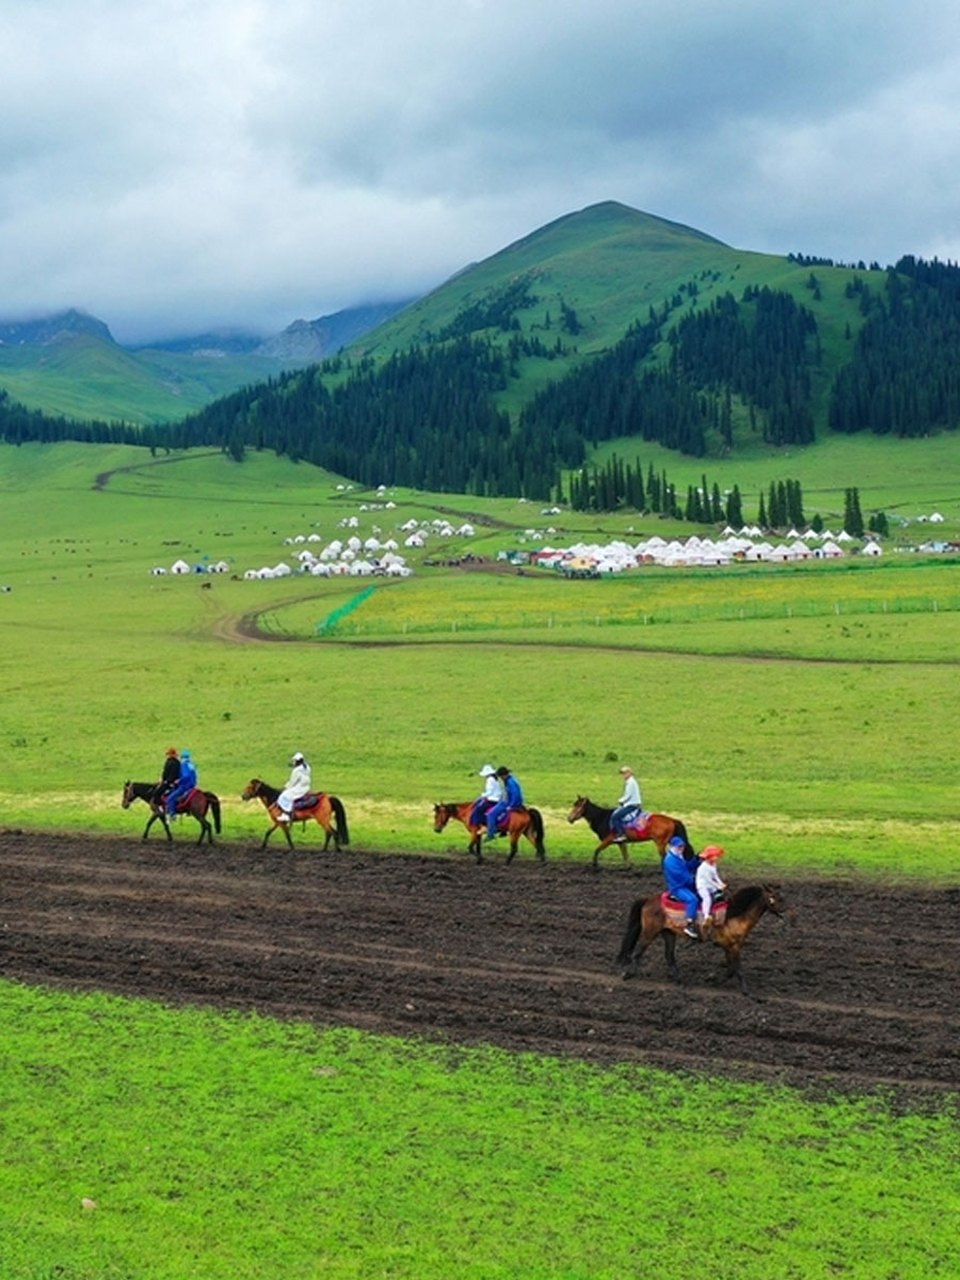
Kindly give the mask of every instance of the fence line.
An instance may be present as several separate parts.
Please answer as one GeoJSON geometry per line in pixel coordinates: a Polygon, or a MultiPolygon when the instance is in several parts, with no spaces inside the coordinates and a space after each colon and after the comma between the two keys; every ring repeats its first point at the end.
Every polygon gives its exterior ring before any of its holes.
{"type": "Polygon", "coordinates": [[[960,612],[960,596],[935,597],[855,598],[834,601],[808,600],[775,603],[760,600],[727,605],[703,604],[644,609],[609,615],[586,614],[526,613],[504,610],[500,618],[473,619],[468,615],[424,620],[406,619],[394,621],[385,618],[345,619],[372,592],[371,588],[329,615],[317,628],[318,635],[329,635],[335,626],[338,638],[402,634],[415,635],[473,632],[646,626],[679,623],[787,619],[793,620],[826,616],[849,617],[879,614],[885,615],[960,612]]]}

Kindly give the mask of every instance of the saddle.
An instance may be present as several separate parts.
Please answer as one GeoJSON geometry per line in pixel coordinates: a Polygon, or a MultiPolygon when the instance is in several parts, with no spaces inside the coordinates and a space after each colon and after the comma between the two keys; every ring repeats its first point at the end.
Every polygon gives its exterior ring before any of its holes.
{"type": "Polygon", "coordinates": [[[316,807],[322,798],[324,793],[320,792],[312,792],[294,800],[293,805],[293,812],[295,813],[299,810],[310,810],[316,807]]]}
{"type": "MultiPolygon", "coordinates": [[[[669,892],[665,890],[660,897],[660,902],[665,914],[668,924],[681,928],[687,919],[687,908],[683,903],[671,896],[669,892]]],[[[727,898],[716,898],[713,904],[712,915],[713,928],[720,927],[725,923],[728,906],[727,898]]],[[[698,920],[703,918],[698,910],[698,920]]]]}

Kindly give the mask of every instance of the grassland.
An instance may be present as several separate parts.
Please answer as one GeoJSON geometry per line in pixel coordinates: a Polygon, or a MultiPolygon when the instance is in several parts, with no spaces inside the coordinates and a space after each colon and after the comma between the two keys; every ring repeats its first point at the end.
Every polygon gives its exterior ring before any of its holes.
{"type": "MultiPolygon", "coordinates": [[[[316,530],[328,540],[362,500],[322,473],[256,454],[238,467],[217,454],[153,461],[134,450],[28,446],[0,451],[0,660],[3,824],[42,829],[139,830],[139,819],[118,807],[124,778],[156,775],[167,743],[195,750],[203,783],[225,797],[225,838],[242,854],[263,824],[237,797],[248,776],[282,777],[292,749],[307,752],[320,782],[345,798],[359,846],[447,854],[457,846],[429,830],[432,801],[470,795],[483,759],[508,760],[545,813],[553,856],[586,857],[592,842],[562,819],[577,791],[615,799],[619,761],[635,764],[649,804],[683,816],[698,840],[722,839],[737,867],[956,881],[957,615],[948,609],[895,613],[894,600],[956,598],[958,566],[897,555],[855,571],[649,574],[590,584],[432,569],[380,590],[353,616],[356,631],[320,641],[312,629],[353,587],[309,578],[266,582],[150,576],[153,565],[227,558],[234,573],[290,555],[283,538],[316,530]],[[718,616],[756,596],[771,604],[824,603],[822,614],[788,618],[718,616]],[[887,600],[889,612],[836,613],[833,604],[887,600]],[[254,614],[277,643],[252,642],[241,620],[254,614]]],[[[789,1091],[583,1067],[480,1051],[452,1054],[416,1044],[0,986],[4,1094],[0,1210],[0,1273],[12,1280],[182,1280],[186,1277],[611,1277],[662,1270],[727,1277],[954,1277],[959,1264],[951,1225],[959,1135],[952,1102],[933,1115],[895,1115],[880,1098],[808,1100],[789,1091]]],[[[484,517],[478,538],[444,547],[490,555],[547,520],[522,504],[397,492],[395,509],[367,512],[361,532],[447,509],[484,517]]],[[[938,440],[907,446],[886,506],[944,510],[953,537],[960,525],[960,467],[938,440]]],[[[639,519],[564,516],[556,537],[623,533],[639,519]]],[[[822,472],[829,500],[859,478],[837,467],[822,472]]]]}
{"type": "Polygon", "coordinates": [[[669,1257],[670,1273],[744,1280],[953,1276],[958,1256],[954,1227],[956,1115],[897,1115],[879,1100],[807,1100],[789,1091],[629,1069],[615,1071],[481,1049],[454,1050],[235,1016],[0,986],[0,1011],[20,1032],[0,1049],[4,1082],[4,1158],[0,1171],[0,1269],[6,1280],[189,1280],[310,1280],[370,1277],[437,1277],[605,1280],[659,1273],[669,1257]],[[109,1043],[116,1068],[101,1059],[109,1043]]]}
{"type": "Polygon", "coordinates": [[[0,346],[0,385],[12,398],[32,409],[81,420],[122,421],[139,424],[154,424],[178,420],[243,385],[266,380],[281,367],[278,363],[251,356],[222,357],[147,350],[132,352],[95,336],[83,335],[39,348],[32,344],[0,346]]]}

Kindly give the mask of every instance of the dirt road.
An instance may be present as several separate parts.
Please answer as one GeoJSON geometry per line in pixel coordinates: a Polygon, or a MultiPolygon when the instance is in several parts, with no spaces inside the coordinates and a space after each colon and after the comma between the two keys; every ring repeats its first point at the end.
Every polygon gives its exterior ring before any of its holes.
{"type": "Polygon", "coordinates": [[[261,1012],[265,1015],[576,1057],[601,1063],[633,1062],[804,1085],[817,1090],[891,1088],[908,1100],[960,1090],[960,1018],[956,979],[960,962],[957,889],[885,893],[872,884],[780,881],[795,921],[762,920],[744,949],[744,969],[758,1001],[716,981],[723,968],[719,949],[693,941],[678,948],[686,985],[679,989],[667,980],[660,946],[646,955],[640,979],[625,983],[614,961],[630,902],[659,889],[653,864],[591,872],[581,864],[454,860],[365,853],[260,853],[237,845],[199,852],[192,845],[0,832],[0,974],[12,980],[261,1012]]]}

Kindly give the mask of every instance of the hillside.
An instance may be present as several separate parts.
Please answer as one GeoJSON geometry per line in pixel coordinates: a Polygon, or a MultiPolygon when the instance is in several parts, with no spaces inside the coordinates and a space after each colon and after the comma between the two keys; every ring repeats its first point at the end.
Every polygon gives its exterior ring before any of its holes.
{"type": "MultiPolygon", "coordinates": [[[[627,457],[655,444],[698,458],[722,458],[812,444],[832,432],[924,436],[960,425],[960,268],[906,258],[887,270],[736,250],[702,232],[609,201],[560,218],[464,271],[354,342],[334,359],[240,390],[144,440],[154,447],[219,446],[239,460],[250,446],[313,462],[366,484],[396,483],[450,492],[523,495],[543,500],[568,492],[596,506],[592,459],[604,442],[621,441],[627,457]]],[[[37,438],[38,427],[21,417],[3,429],[7,439],[37,438]]]]}
{"type": "Polygon", "coordinates": [[[223,331],[187,336],[148,346],[126,347],[116,342],[107,324],[77,309],[28,321],[0,323],[0,389],[22,405],[52,415],[76,419],[151,425],[176,421],[240,387],[261,382],[329,356],[396,312],[401,303],[353,308],[311,320],[297,320],[279,334],[268,337],[237,331],[223,331]]]}

